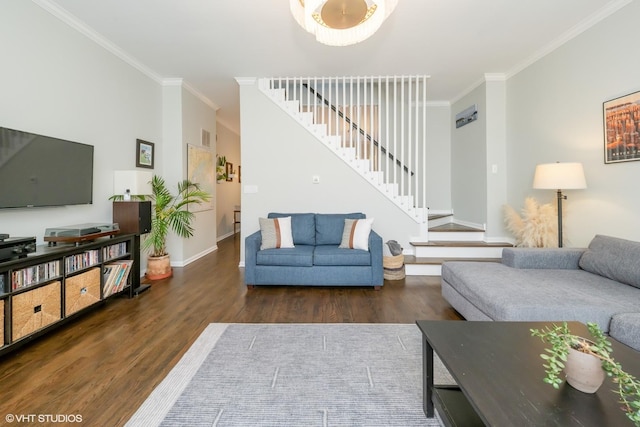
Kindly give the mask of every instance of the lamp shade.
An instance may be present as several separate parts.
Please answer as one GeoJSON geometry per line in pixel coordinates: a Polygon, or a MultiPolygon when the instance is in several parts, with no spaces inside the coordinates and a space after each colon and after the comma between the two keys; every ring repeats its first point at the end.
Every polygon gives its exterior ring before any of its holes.
{"type": "Polygon", "coordinates": [[[152,172],[148,171],[130,170],[116,170],[114,173],[114,194],[121,195],[125,194],[129,190],[130,195],[148,195],[152,194],[151,179],[152,181],[152,172]]]}
{"type": "Polygon", "coordinates": [[[533,188],[538,189],[552,189],[556,190],[567,189],[583,189],[587,187],[583,167],[581,163],[559,163],[538,164],[536,167],[533,184],[533,188]]]}

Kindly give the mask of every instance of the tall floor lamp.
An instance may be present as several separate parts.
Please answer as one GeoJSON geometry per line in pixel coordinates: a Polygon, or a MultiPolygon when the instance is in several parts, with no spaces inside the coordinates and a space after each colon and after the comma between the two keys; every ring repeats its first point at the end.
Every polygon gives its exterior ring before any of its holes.
{"type": "Polygon", "coordinates": [[[583,189],[587,187],[582,163],[562,163],[559,162],[555,163],[541,164],[536,166],[533,184],[533,189],[557,189],[558,232],[558,247],[563,247],[562,222],[562,200],[567,199],[567,195],[563,195],[562,190],[579,189],[583,189]]]}

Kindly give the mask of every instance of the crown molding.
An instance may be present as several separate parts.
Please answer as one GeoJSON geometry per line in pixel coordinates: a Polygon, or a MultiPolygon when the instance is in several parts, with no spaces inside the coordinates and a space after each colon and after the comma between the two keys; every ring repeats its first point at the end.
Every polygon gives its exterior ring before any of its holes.
{"type": "Polygon", "coordinates": [[[85,36],[106,50],[158,83],[162,83],[162,77],[145,65],[127,53],[119,47],[94,30],[86,24],[51,0],[31,0],[36,4],[69,26],[85,36]]]}
{"type": "Polygon", "coordinates": [[[564,33],[559,37],[505,73],[486,73],[483,78],[476,81],[467,88],[451,99],[450,103],[454,104],[486,81],[498,81],[495,76],[503,76],[504,80],[507,80],[520,72],[571,40],[632,2],[634,0],[614,0],[575,26],[564,33]]]}
{"type": "Polygon", "coordinates": [[[252,85],[256,83],[257,78],[253,77],[235,77],[235,79],[240,86],[247,85],[252,85]]]}
{"type": "Polygon", "coordinates": [[[216,111],[220,109],[220,106],[215,103],[188,83],[189,82],[183,82],[182,86],[185,89],[195,96],[204,103],[211,108],[216,111]]]}
{"type": "Polygon", "coordinates": [[[485,83],[485,80],[484,75],[483,77],[473,83],[468,87],[464,90],[462,91],[455,97],[450,101],[451,105],[452,105],[459,101],[474,90],[484,83],[485,83]]]}
{"type": "Polygon", "coordinates": [[[52,0],[31,0],[36,4],[69,26],[85,36],[115,56],[142,73],[163,86],[181,86],[187,90],[211,108],[217,111],[220,107],[189,84],[180,78],[164,78],[126,52],[73,15],[58,5],[52,0]]]}
{"type": "Polygon", "coordinates": [[[182,78],[166,78],[161,81],[162,86],[167,87],[180,87],[186,90],[192,94],[208,106],[216,111],[220,109],[220,106],[219,106],[213,102],[207,97],[198,91],[192,86],[182,78]]]}
{"type": "Polygon", "coordinates": [[[484,80],[485,82],[496,81],[506,81],[507,79],[506,74],[502,73],[485,73],[484,76],[484,80]]]}
{"type": "Polygon", "coordinates": [[[600,22],[627,5],[634,0],[614,0],[606,5],[602,8],[561,35],[556,39],[510,70],[506,73],[507,79],[517,74],[550,53],[554,51],[571,40],[600,22]]]}
{"type": "Polygon", "coordinates": [[[183,84],[183,79],[181,78],[166,78],[162,79],[161,84],[163,86],[182,86],[183,84]]]}

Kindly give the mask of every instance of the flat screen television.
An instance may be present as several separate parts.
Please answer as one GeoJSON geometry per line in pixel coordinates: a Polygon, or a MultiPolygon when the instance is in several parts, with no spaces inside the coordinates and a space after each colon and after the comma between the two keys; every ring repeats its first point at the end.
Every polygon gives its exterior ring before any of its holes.
{"type": "Polygon", "coordinates": [[[46,136],[0,127],[0,209],[88,204],[92,204],[93,188],[93,146],[46,136]]]}

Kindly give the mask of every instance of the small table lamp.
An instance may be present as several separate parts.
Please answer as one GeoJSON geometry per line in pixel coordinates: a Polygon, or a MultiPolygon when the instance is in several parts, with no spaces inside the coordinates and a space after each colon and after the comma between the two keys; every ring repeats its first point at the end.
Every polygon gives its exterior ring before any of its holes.
{"type": "Polygon", "coordinates": [[[558,163],[541,164],[536,166],[533,184],[533,189],[557,189],[558,232],[558,246],[563,247],[562,224],[562,200],[568,197],[562,194],[562,190],[587,188],[583,167],[581,163],[558,163]]]}
{"type": "Polygon", "coordinates": [[[126,195],[133,196],[144,196],[152,194],[152,189],[151,182],[153,173],[149,171],[131,170],[114,170],[114,194],[118,195],[122,195],[127,199],[126,195]]]}

